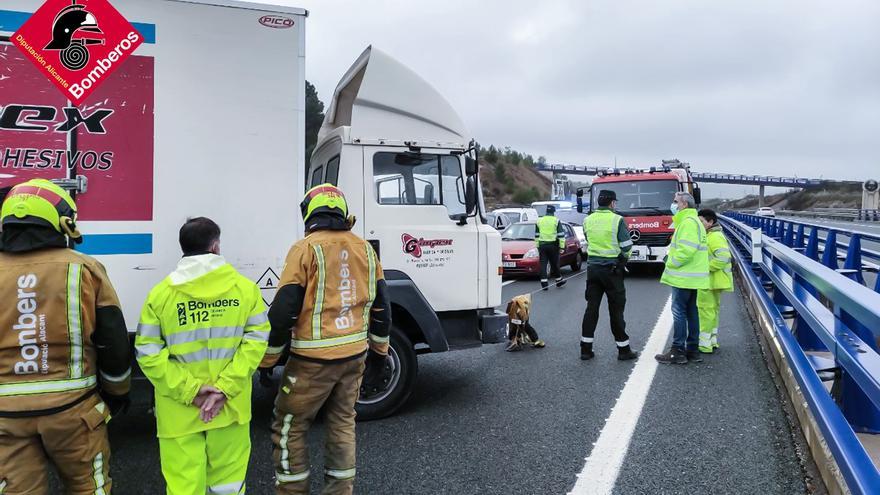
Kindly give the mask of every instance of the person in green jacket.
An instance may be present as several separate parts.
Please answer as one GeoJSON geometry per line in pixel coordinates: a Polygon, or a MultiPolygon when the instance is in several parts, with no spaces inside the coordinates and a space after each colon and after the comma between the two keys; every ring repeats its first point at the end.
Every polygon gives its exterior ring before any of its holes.
{"type": "Polygon", "coordinates": [[[263,299],[256,284],[240,274],[219,255],[220,230],[216,223],[204,217],[189,219],[180,229],[179,238],[183,256],[175,270],[151,290],[142,311],[135,341],[138,364],[155,389],[155,409],[162,472],[167,484],[167,493],[175,495],[232,494],[244,493],[250,449],[250,432],[252,375],[266,352],[270,328],[263,299]]]}
{"type": "Polygon", "coordinates": [[[671,207],[675,229],[669,248],[661,283],[672,286],[673,341],[671,348],[665,353],[654,356],[662,364],[684,364],[703,361],[698,348],[699,337],[699,317],[697,305],[697,294],[699,289],[710,289],[708,248],[706,231],[698,216],[693,196],[685,192],[677,192],[671,207]]]}
{"type": "Polygon", "coordinates": [[[703,353],[711,353],[718,348],[717,333],[719,323],[721,292],[733,292],[731,254],[729,246],[721,227],[718,223],[717,214],[712,209],[703,209],[698,212],[699,218],[707,231],[710,289],[698,289],[697,302],[700,324],[699,351],[703,353]]]}
{"type": "Polygon", "coordinates": [[[548,290],[549,276],[555,277],[556,287],[560,288],[566,284],[560,272],[560,256],[565,247],[565,234],[561,222],[555,215],[555,208],[552,204],[546,207],[546,214],[537,220],[535,227],[535,239],[540,261],[541,285],[543,290],[548,290]]]}

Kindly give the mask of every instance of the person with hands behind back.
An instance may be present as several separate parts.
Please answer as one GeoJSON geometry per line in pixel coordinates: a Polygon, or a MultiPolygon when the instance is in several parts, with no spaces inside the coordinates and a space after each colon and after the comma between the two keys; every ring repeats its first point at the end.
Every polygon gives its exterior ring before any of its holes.
{"type": "Polygon", "coordinates": [[[325,412],[324,494],[352,494],[356,472],[355,425],[355,404],[361,391],[367,398],[383,391],[391,380],[388,354],[391,319],[389,299],[381,265],[371,245],[350,231],[355,221],[348,213],[348,208],[343,192],[329,183],[309,189],[300,205],[307,235],[290,249],[269,314],[271,325],[270,346],[261,367],[274,366],[289,341],[291,350],[279,389],[272,428],[276,471],[276,492],[280,494],[309,494],[310,466],[306,435],[318,411],[323,407],[325,412]]]}
{"type": "Polygon", "coordinates": [[[200,217],[187,220],[180,230],[179,239],[183,255],[175,271],[152,289],[142,311],[135,342],[138,362],[144,374],[154,385],[161,466],[169,494],[188,495],[211,493],[243,494],[250,452],[250,433],[252,376],[265,354],[270,329],[264,301],[256,284],[240,274],[220,256],[220,228],[211,219],[200,217]]]}

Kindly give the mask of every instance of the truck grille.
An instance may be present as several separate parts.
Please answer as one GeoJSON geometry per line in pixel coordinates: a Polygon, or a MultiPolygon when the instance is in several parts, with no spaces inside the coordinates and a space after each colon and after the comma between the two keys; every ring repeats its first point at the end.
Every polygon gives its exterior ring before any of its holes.
{"type": "Polygon", "coordinates": [[[672,233],[646,233],[642,232],[639,240],[634,242],[635,245],[639,245],[657,247],[667,246],[670,242],[672,233]]]}

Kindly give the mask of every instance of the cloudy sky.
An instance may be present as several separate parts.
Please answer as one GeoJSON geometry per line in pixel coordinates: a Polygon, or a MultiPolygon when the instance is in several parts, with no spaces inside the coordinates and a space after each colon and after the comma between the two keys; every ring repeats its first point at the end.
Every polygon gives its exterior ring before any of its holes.
{"type": "MultiPolygon", "coordinates": [[[[277,0],[310,10],[307,26],[307,76],[326,103],[340,76],[367,45],[376,45],[415,70],[446,95],[480,143],[506,146],[556,162],[597,165],[646,166],[671,157],[690,162],[695,170],[808,176],[859,180],[880,174],[880,0],[703,0],[529,1],[277,0]]],[[[713,188],[713,195],[734,196],[751,188],[713,188]]]]}

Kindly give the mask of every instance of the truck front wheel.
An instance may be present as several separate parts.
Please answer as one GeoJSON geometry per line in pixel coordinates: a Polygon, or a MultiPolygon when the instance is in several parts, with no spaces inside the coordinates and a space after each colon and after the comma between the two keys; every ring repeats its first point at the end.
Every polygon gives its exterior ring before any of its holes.
{"type": "Polygon", "coordinates": [[[366,421],[378,419],[389,416],[402,406],[409,397],[415,384],[418,366],[416,353],[411,342],[404,333],[392,324],[389,353],[392,374],[387,388],[379,393],[367,399],[360,397],[355,406],[358,421],[366,421]]]}

